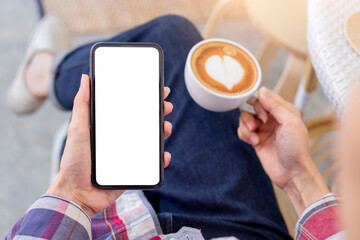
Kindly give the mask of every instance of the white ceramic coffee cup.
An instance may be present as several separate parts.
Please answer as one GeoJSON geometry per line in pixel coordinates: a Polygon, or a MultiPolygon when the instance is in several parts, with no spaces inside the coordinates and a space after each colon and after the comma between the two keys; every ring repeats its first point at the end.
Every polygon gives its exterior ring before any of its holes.
{"type": "Polygon", "coordinates": [[[216,38],[201,41],[193,46],[188,55],[185,67],[185,71],[184,73],[186,86],[190,95],[197,104],[206,109],[212,111],[219,112],[223,112],[232,110],[238,108],[242,110],[254,113],[253,109],[247,102],[251,97],[257,98],[257,91],[260,85],[262,76],[260,66],[258,62],[254,56],[247,49],[240,45],[232,41],[224,39],[216,38]],[[193,71],[191,65],[191,59],[194,52],[199,46],[210,42],[223,42],[231,44],[241,49],[251,57],[255,64],[258,72],[256,82],[252,89],[247,92],[241,94],[235,95],[227,95],[216,92],[210,89],[205,86],[198,80],[193,71]]]}

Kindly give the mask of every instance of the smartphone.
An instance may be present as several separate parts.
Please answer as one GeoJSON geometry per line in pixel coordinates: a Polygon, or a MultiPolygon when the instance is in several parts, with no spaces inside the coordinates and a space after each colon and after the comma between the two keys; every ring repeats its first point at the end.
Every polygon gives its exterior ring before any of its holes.
{"type": "Polygon", "coordinates": [[[164,176],[163,155],[164,150],[163,135],[163,51],[159,45],[152,43],[97,43],[91,47],[90,58],[91,93],[90,114],[92,171],[91,178],[93,185],[102,189],[156,189],[162,184],[164,176]]]}

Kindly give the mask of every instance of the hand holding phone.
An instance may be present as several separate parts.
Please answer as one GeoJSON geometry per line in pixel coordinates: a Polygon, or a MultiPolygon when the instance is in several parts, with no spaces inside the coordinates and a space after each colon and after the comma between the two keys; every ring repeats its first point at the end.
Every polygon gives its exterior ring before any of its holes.
{"type": "MultiPolygon", "coordinates": [[[[48,189],[47,194],[52,194],[74,202],[81,206],[90,217],[104,209],[118,198],[124,192],[121,190],[102,190],[97,188],[92,185],[90,177],[91,173],[90,131],[89,126],[90,82],[89,77],[83,74],[81,81],[81,85],[74,102],[72,118],[68,131],[68,136],[63,156],[62,157],[60,171],[54,182],[48,189]]],[[[164,121],[164,138],[168,137],[171,133],[171,123],[164,121]]],[[[170,114],[172,110],[172,104],[164,101],[164,115],[170,114]]],[[[164,152],[164,167],[168,166],[171,156],[168,152],[164,152]]],[[[166,98],[170,92],[168,88],[164,88],[164,98],[166,98]]]]}

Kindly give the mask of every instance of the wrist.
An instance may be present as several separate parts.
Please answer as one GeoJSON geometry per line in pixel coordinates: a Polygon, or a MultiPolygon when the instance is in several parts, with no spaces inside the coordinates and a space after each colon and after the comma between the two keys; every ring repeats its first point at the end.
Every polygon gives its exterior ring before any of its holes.
{"type": "Polygon", "coordinates": [[[59,175],[49,188],[45,194],[49,194],[54,195],[66,200],[73,202],[79,206],[80,206],[83,211],[91,218],[95,213],[92,209],[86,206],[83,202],[78,200],[78,199],[71,189],[68,189],[64,183],[60,180],[60,176],[59,175]]]}
{"type": "Polygon", "coordinates": [[[310,165],[304,168],[305,169],[294,176],[283,189],[287,194],[293,205],[299,217],[300,217],[302,213],[305,209],[307,207],[312,203],[319,199],[330,192],[321,175],[313,163],[311,159],[306,162],[312,163],[310,165]]]}

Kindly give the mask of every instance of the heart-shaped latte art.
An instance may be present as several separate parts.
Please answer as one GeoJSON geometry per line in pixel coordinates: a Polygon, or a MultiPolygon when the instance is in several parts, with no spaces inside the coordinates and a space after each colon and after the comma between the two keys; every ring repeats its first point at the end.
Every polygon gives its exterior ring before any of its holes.
{"type": "Polygon", "coordinates": [[[211,78],[224,85],[230,90],[231,90],[234,85],[241,81],[244,75],[244,69],[238,61],[231,57],[226,55],[222,57],[218,55],[213,55],[206,60],[205,67],[206,71],[211,78]]]}

